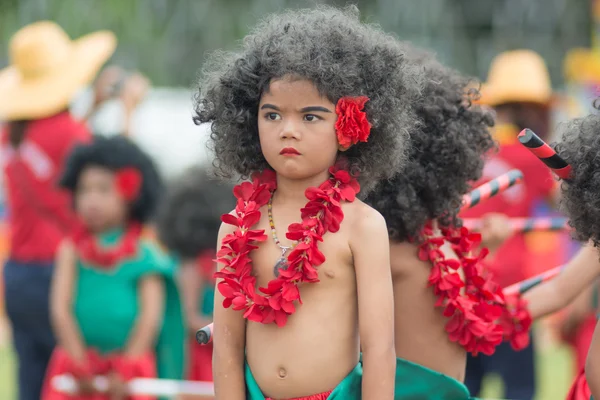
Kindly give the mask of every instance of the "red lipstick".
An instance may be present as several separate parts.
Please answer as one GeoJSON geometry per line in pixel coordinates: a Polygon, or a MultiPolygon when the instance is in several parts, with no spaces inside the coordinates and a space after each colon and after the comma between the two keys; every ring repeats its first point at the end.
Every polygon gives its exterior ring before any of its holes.
{"type": "Polygon", "coordinates": [[[285,155],[289,156],[296,155],[300,155],[300,154],[295,148],[291,147],[286,147],[280,151],[280,155],[285,155]]]}

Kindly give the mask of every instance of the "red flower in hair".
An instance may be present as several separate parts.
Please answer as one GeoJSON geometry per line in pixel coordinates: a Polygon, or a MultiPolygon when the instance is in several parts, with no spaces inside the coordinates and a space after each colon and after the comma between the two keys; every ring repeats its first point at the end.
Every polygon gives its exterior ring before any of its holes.
{"type": "Polygon", "coordinates": [[[343,97],[338,100],[336,107],[336,113],[338,117],[335,126],[339,144],[346,148],[359,142],[367,142],[371,129],[371,125],[367,119],[366,113],[363,111],[365,103],[370,99],[365,96],[358,97],[343,97]]]}
{"type": "Polygon", "coordinates": [[[125,199],[129,201],[133,201],[138,195],[141,188],[142,180],[142,176],[140,172],[136,169],[132,167],[126,167],[116,172],[115,180],[118,190],[125,199]]]}

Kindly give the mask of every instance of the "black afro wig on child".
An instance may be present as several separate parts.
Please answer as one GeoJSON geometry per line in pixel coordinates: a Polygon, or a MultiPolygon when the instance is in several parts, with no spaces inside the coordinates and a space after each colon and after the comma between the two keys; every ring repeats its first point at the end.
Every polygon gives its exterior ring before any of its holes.
{"type": "Polygon", "coordinates": [[[221,223],[220,218],[222,214],[230,212],[236,205],[236,200],[232,192],[233,186],[210,179],[208,172],[201,167],[194,167],[184,173],[169,185],[166,196],[161,203],[157,217],[157,224],[159,239],[171,251],[183,258],[188,259],[194,259],[205,250],[216,250],[218,233],[221,223]]]}
{"type": "Polygon", "coordinates": [[[162,189],[161,179],[152,159],[127,137],[120,135],[109,137],[95,136],[92,142],[76,146],[69,156],[59,184],[63,187],[74,192],[77,186],[80,174],[86,167],[93,166],[106,168],[113,171],[117,171],[123,168],[132,167],[140,171],[142,178],[142,183],[139,195],[131,204],[130,219],[135,222],[146,223],[153,217],[162,189]]]}
{"type": "Polygon", "coordinates": [[[408,62],[398,40],[375,26],[359,22],[358,8],[351,6],[343,10],[324,6],[313,9],[288,11],[268,16],[245,38],[240,51],[215,53],[205,65],[195,98],[196,123],[211,123],[210,145],[215,155],[214,165],[218,174],[225,177],[240,175],[245,179],[254,172],[269,167],[261,151],[258,133],[258,107],[261,96],[268,88],[271,80],[288,76],[307,79],[313,82],[318,90],[334,104],[343,96],[366,96],[370,99],[364,107],[372,127],[368,142],[356,144],[343,154],[348,159],[350,171],[358,172],[364,194],[378,179],[391,177],[404,164],[409,135],[417,123],[412,105],[419,96],[424,78],[420,67],[408,62]]]}
{"type": "Polygon", "coordinates": [[[490,129],[494,124],[494,116],[492,112],[471,103],[480,95],[472,81],[455,71],[440,64],[431,53],[403,44],[412,63],[423,65],[427,79],[422,98],[415,106],[422,123],[417,130],[412,131],[408,162],[403,171],[390,180],[381,182],[367,197],[366,202],[380,212],[386,220],[391,241],[403,241],[416,237],[428,220],[436,219],[444,226],[452,225],[459,226],[457,214],[463,195],[469,191],[471,183],[481,177],[484,164],[484,154],[495,147],[490,129]]]}
{"type": "MultiPolygon", "coordinates": [[[[600,243],[600,115],[597,111],[585,117],[575,119],[561,125],[561,141],[554,146],[558,154],[572,166],[572,178],[562,182],[561,189],[562,194],[561,205],[569,219],[569,223],[574,229],[573,235],[577,240],[584,241],[591,240],[597,248],[600,243]]],[[[597,100],[594,106],[598,106],[597,100]]]]}

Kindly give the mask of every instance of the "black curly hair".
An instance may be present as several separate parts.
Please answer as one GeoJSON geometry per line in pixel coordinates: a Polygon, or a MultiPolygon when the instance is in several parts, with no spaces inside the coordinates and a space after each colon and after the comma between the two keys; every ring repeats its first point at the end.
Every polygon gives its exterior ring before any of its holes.
{"type": "Polygon", "coordinates": [[[95,166],[106,168],[115,171],[127,167],[133,167],[140,171],[142,176],[142,184],[138,198],[132,202],[129,216],[131,220],[141,223],[146,223],[153,217],[162,189],[162,180],[151,158],[127,137],[120,135],[109,137],[95,136],[90,143],[82,144],[75,147],[68,157],[64,171],[59,183],[63,187],[73,192],[76,188],[81,173],[86,167],[95,166]]]}
{"type": "MultiPolygon", "coordinates": [[[[561,186],[561,207],[568,217],[570,226],[574,228],[573,236],[578,240],[583,241],[591,240],[597,248],[600,244],[600,115],[597,111],[585,117],[575,119],[561,125],[559,129],[561,140],[553,145],[558,154],[566,160],[572,167],[572,178],[567,181],[563,180],[561,186]]],[[[598,102],[593,105],[598,109],[598,102]]]]}
{"type": "Polygon", "coordinates": [[[484,154],[496,147],[489,128],[494,125],[494,113],[472,103],[480,94],[472,80],[439,63],[432,53],[403,43],[410,61],[423,66],[427,79],[422,97],[416,105],[418,115],[424,123],[415,131],[411,132],[411,144],[408,162],[404,170],[391,179],[380,183],[367,197],[366,202],[380,212],[386,220],[390,237],[393,241],[404,241],[416,236],[428,220],[437,219],[441,225],[461,225],[456,213],[463,195],[469,191],[471,183],[481,177],[484,164],[484,154]]]}
{"type": "Polygon", "coordinates": [[[325,97],[335,104],[343,96],[366,96],[370,98],[365,107],[372,129],[368,142],[352,146],[344,155],[348,160],[350,170],[359,172],[363,192],[378,179],[391,177],[404,163],[409,133],[418,123],[411,104],[419,97],[423,79],[422,69],[417,65],[407,63],[405,55],[395,38],[383,32],[378,27],[360,23],[358,9],[353,5],[342,10],[330,7],[321,6],[314,9],[289,11],[268,16],[244,39],[242,48],[237,52],[221,52],[213,54],[204,67],[195,99],[196,124],[212,122],[209,144],[215,155],[214,166],[218,174],[225,177],[240,175],[245,179],[252,173],[269,167],[260,148],[257,125],[259,100],[273,79],[291,76],[309,79],[325,97]]]}
{"type": "Polygon", "coordinates": [[[200,167],[193,167],[184,173],[170,184],[165,197],[161,203],[157,216],[157,224],[159,240],[171,251],[183,258],[191,259],[196,257],[205,250],[215,250],[217,243],[218,230],[221,224],[220,216],[230,211],[235,207],[236,201],[232,193],[233,186],[212,180],[208,171],[200,167]]]}

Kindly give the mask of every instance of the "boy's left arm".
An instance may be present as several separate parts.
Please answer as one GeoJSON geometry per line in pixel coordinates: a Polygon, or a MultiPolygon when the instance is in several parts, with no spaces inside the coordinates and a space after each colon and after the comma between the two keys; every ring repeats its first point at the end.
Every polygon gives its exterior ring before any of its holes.
{"type": "Polygon", "coordinates": [[[385,221],[381,215],[374,210],[369,209],[361,216],[356,221],[350,241],[356,275],[358,298],[359,327],[361,346],[363,354],[363,372],[362,395],[364,399],[393,399],[394,395],[395,368],[396,364],[394,341],[394,304],[390,262],[390,254],[388,234],[385,221]]]}

